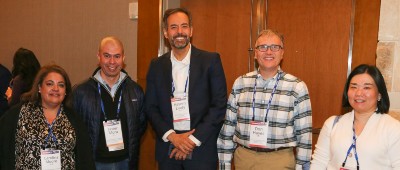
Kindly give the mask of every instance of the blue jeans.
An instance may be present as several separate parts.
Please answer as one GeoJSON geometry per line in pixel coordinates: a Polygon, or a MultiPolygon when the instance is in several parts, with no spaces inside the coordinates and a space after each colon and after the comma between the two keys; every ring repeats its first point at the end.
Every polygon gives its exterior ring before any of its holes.
{"type": "Polygon", "coordinates": [[[96,168],[96,170],[128,170],[129,168],[129,159],[126,159],[119,162],[109,163],[98,162],[95,162],[96,168]]]}

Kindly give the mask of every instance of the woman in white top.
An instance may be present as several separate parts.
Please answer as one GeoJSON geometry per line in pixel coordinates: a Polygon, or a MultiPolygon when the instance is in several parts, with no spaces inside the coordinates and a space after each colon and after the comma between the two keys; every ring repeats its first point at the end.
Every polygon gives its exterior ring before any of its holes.
{"type": "Polygon", "coordinates": [[[332,116],[325,122],[318,139],[314,153],[312,157],[311,170],[321,170],[325,169],[332,170],[360,169],[365,170],[383,170],[400,169],[400,122],[386,113],[389,111],[390,103],[385,83],[382,75],[376,67],[363,64],[355,68],[350,74],[346,83],[342,101],[344,107],[352,107],[352,111],[340,116],[332,116]]]}

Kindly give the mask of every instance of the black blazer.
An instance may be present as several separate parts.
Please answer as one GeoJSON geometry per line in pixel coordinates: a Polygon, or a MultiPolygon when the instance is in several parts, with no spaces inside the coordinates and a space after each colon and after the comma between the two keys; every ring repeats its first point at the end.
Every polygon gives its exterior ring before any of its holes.
{"type": "MultiPolygon", "coordinates": [[[[215,161],[218,160],[216,143],[218,135],[222,126],[226,111],[227,94],[226,81],[220,57],[218,53],[213,53],[200,50],[192,46],[190,60],[189,91],[189,108],[191,120],[191,129],[196,129],[193,135],[202,143],[200,147],[196,147],[193,152],[192,159],[197,160],[215,161]]],[[[147,84],[145,98],[146,114],[157,136],[156,143],[156,159],[159,161],[168,158],[168,148],[171,142],[163,142],[162,137],[168,130],[173,129],[173,119],[171,102],[172,74],[171,51],[155,59],[151,62],[147,76],[147,84]]],[[[178,131],[176,133],[184,133],[178,131]]]]}

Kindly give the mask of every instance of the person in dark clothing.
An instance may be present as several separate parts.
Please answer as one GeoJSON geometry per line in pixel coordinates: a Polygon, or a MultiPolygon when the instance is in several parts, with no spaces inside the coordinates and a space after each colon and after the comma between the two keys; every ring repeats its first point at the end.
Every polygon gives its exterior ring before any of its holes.
{"type": "Polygon", "coordinates": [[[33,88],[22,96],[22,102],[14,107],[10,108],[0,119],[0,134],[2,135],[0,139],[0,170],[19,169],[62,169],[93,170],[95,169],[93,158],[91,156],[91,149],[86,128],[80,118],[72,110],[68,104],[68,100],[71,93],[71,83],[64,69],[56,65],[50,65],[42,68],[37,75],[33,84],[33,88]]]}
{"type": "Polygon", "coordinates": [[[0,101],[0,117],[3,115],[8,108],[8,102],[6,92],[9,86],[9,82],[11,81],[11,74],[9,70],[4,66],[1,63],[0,65],[0,101]]]}
{"type": "Polygon", "coordinates": [[[12,77],[10,84],[12,91],[11,97],[8,99],[8,103],[10,107],[19,103],[22,94],[29,91],[32,87],[32,84],[35,77],[41,66],[34,53],[30,50],[23,48],[19,48],[15,53],[13,60],[12,77]]]}
{"type": "Polygon", "coordinates": [[[100,42],[98,55],[99,65],[90,78],[82,83],[76,86],[73,91],[73,106],[75,110],[83,119],[88,129],[93,149],[93,156],[95,160],[96,169],[100,170],[105,169],[138,169],[139,151],[140,139],[146,128],[146,121],[143,109],[143,102],[144,94],[142,88],[128,76],[127,72],[123,70],[125,57],[123,45],[120,40],[114,37],[106,37],[100,42]]]}

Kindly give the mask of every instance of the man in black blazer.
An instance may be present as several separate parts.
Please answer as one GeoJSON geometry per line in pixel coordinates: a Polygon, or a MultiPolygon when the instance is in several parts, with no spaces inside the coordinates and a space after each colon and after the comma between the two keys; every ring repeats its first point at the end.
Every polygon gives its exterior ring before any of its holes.
{"type": "Polygon", "coordinates": [[[168,39],[171,46],[171,51],[157,58],[152,61],[147,75],[147,85],[145,99],[146,113],[157,135],[156,142],[156,157],[159,169],[217,169],[217,152],[216,141],[223,122],[226,110],[227,94],[225,77],[220,57],[218,53],[207,52],[199,49],[190,44],[190,38],[193,32],[191,15],[186,9],[180,8],[166,10],[163,18],[164,30],[164,36],[168,39]]]}

